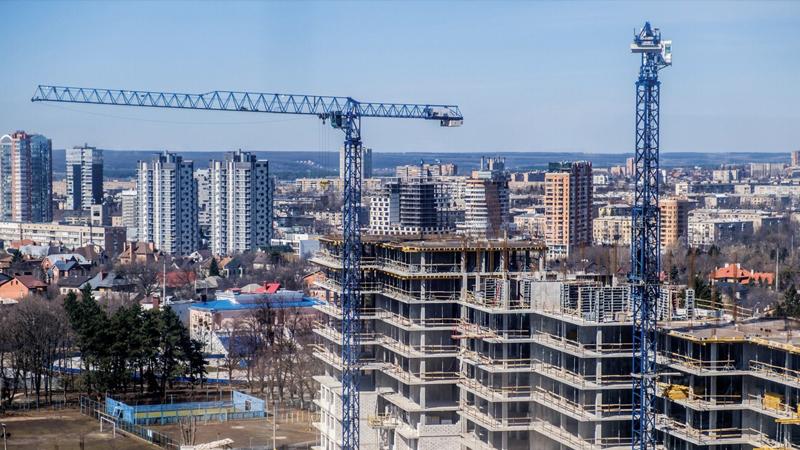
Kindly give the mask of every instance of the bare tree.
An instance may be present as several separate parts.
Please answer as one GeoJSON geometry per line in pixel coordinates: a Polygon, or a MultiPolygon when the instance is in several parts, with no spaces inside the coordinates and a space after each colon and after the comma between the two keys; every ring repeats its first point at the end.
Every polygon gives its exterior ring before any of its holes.
{"type": "Polygon", "coordinates": [[[159,289],[160,272],[158,264],[152,263],[134,262],[126,265],[121,265],[117,267],[117,273],[121,275],[131,282],[136,286],[137,292],[145,297],[149,297],[159,289]]]}

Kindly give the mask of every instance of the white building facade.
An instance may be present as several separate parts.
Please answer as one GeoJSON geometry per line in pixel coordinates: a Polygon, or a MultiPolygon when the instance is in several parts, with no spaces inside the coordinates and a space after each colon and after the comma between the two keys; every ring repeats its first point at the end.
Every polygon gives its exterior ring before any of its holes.
{"type": "Polygon", "coordinates": [[[264,160],[257,160],[255,154],[240,151],[228,153],[224,161],[211,161],[209,168],[209,197],[211,230],[210,241],[210,249],[214,255],[229,255],[269,247],[273,229],[273,198],[274,184],[269,174],[269,162],[264,160]]]}
{"type": "Polygon", "coordinates": [[[199,247],[199,231],[197,217],[197,192],[196,183],[193,177],[193,161],[185,161],[179,156],[165,151],[150,161],[139,161],[137,184],[137,237],[139,241],[151,242],[160,250],[168,254],[190,254],[199,247]]]}
{"type": "Polygon", "coordinates": [[[81,147],[76,147],[66,150],[66,178],[67,210],[90,210],[92,205],[102,204],[103,198],[103,157],[102,150],[85,145],[81,147]]]}

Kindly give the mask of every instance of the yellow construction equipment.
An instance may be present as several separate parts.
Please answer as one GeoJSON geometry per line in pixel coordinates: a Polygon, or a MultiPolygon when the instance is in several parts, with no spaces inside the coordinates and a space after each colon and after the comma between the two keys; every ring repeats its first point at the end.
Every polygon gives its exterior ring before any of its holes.
{"type": "Polygon", "coordinates": [[[667,384],[664,389],[663,395],[671,400],[682,400],[689,399],[691,395],[691,390],[689,386],[682,385],[676,384],[667,384]]]}
{"type": "Polygon", "coordinates": [[[783,396],[779,394],[770,392],[766,392],[762,401],[762,406],[766,409],[777,411],[782,410],[783,400],[783,396]]]}

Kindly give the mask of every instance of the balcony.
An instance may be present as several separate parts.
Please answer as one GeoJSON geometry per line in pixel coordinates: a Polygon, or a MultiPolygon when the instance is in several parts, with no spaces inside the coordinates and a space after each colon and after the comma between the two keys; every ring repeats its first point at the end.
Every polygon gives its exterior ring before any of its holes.
{"type": "Polygon", "coordinates": [[[446,331],[451,330],[460,323],[460,319],[454,318],[410,318],[388,311],[383,310],[378,316],[379,319],[387,323],[391,324],[409,331],[423,331],[442,330],[446,331]]]}
{"type": "Polygon", "coordinates": [[[599,377],[592,374],[582,374],[566,369],[562,367],[537,360],[534,364],[534,371],[546,376],[551,379],[569,384],[575,387],[585,389],[630,389],[632,384],[632,378],[628,375],[603,375],[599,377]]]}
{"type": "MultiPolygon", "coordinates": [[[[327,279],[315,281],[314,284],[319,287],[336,293],[341,294],[342,290],[341,283],[337,280],[329,278],[325,278],[327,279]]],[[[374,282],[362,282],[359,286],[359,290],[361,294],[376,294],[382,292],[382,283],[374,282]]]]}
{"type": "MultiPolygon", "coordinates": [[[[342,310],[342,306],[332,303],[324,303],[315,305],[314,304],[313,308],[327,315],[339,320],[343,320],[342,310]]],[[[384,311],[378,308],[359,308],[359,319],[366,320],[377,319],[379,315],[384,311]]]]}
{"type": "Polygon", "coordinates": [[[451,384],[456,383],[459,379],[461,375],[457,372],[437,372],[431,371],[414,373],[395,364],[388,363],[384,363],[381,370],[386,374],[408,385],[437,384],[451,384]]]}
{"type": "Polygon", "coordinates": [[[586,344],[559,336],[541,332],[536,332],[533,337],[533,341],[554,349],[562,350],[579,357],[590,357],[594,358],[615,357],[630,357],[633,351],[633,345],[628,343],[618,343],[586,344]]]}
{"type": "Polygon", "coordinates": [[[656,429],[698,446],[715,445],[746,445],[761,448],[785,449],[786,448],[765,434],[754,429],[732,428],[698,429],[661,414],[656,417],[656,429]]]}
{"type": "Polygon", "coordinates": [[[734,374],[745,374],[748,372],[737,370],[735,359],[725,359],[717,360],[699,359],[693,358],[687,355],[671,352],[660,352],[658,355],[658,363],[666,365],[678,370],[699,375],[713,375],[720,372],[734,374]]]}
{"type": "Polygon", "coordinates": [[[496,418],[481,410],[473,404],[463,404],[459,411],[459,415],[491,431],[522,431],[530,429],[535,419],[528,417],[518,417],[496,418]]]}
{"type": "Polygon", "coordinates": [[[450,291],[425,291],[424,293],[420,291],[408,291],[395,286],[388,285],[384,285],[382,292],[384,296],[406,303],[439,302],[457,302],[459,295],[450,291]]]}
{"type": "Polygon", "coordinates": [[[759,361],[751,360],[749,363],[749,367],[752,374],[766,380],[777,382],[777,383],[788,384],[796,388],[800,388],[800,371],[790,369],[780,366],[774,365],[759,361]]]}
{"type": "Polygon", "coordinates": [[[459,359],[470,364],[476,365],[489,372],[525,372],[533,370],[534,366],[534,362],[529,358],[508,358],[504,359],[498,358],[492,358],[483,354],[467,349],[461,349],[458,355],[459,359]]]}
{"type": "Polygon", "coordinates": [[[459,347],[455,345],[411,345],[405,344],[386,336],[382,336],[377,342],[387,349],[408,358],[443,357],[455,357],[458,353],[459,347]]]}
{"type": "Polygon", "coordinates": [[[584,439],[562,428],[545,421],[539,420],[533,423],[532,429],[538,433],[568,448],[578,450],[630,450],[632,443],[632,439],[623,437],[608,437],[596,439],[584,439]]]}

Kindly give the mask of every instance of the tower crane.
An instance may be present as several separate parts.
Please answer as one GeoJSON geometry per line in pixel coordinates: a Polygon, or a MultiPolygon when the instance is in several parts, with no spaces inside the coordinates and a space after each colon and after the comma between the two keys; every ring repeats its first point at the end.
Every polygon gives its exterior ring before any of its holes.
{"type": "Polygon", "coordinates": [[[656,448],[655,410],[656,366],[656,309],[660,293],[660,278],[659,140],[660,84],[657,73],[662,69],[671,65],[671,41],[662,40],[660,31],[646,22],[631,44],[631,52],[642,56],[639,77],[636,83],[635,192],[632,220],[631,269],[629,280],[632,284],[633,334],[634,353],[632,362],[633,370],[632,448],[636,450],[652,450],[656,448]]]}
{"type": "Polygon", "coordinates": [[[288,114],[316,116],[344,133],[343,216],[343,233],[341,294],[342,316],[341,332],[342,384],[342,450],[358,450],[359,446],[359,322],[361,242],[360,238],[359,209],[361,201],[361,157],[362,153],[361,118],[383,118],[436,120],[444,127],[460,126],[464,121],[458,106],[449,105],[363,102],[347,97],[224,91],[214,91],[196,94],[38,85],[31,102],[56,102],[180,109],[288,114]]]}

